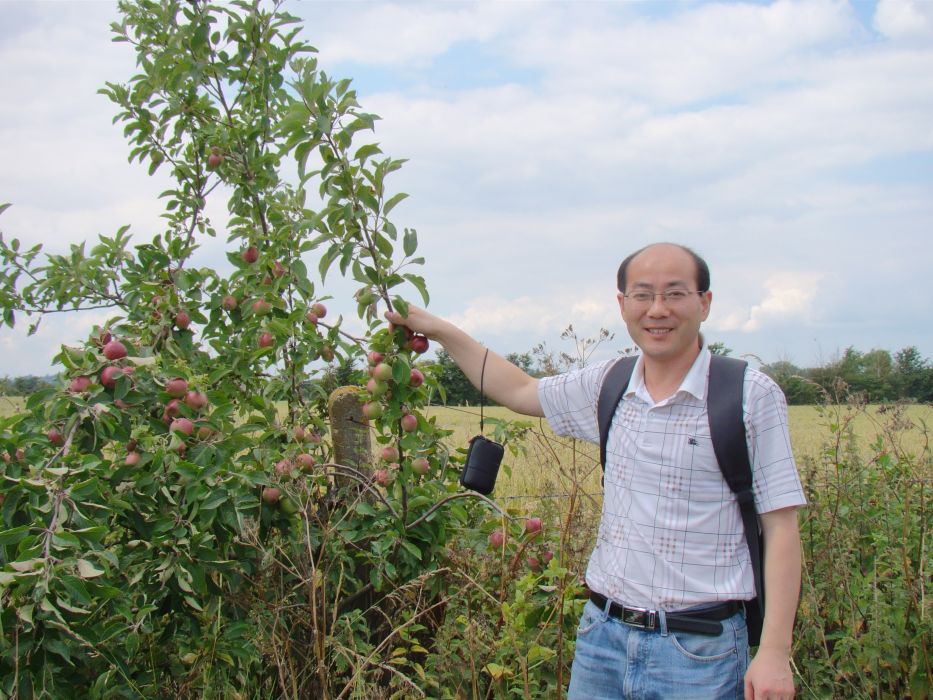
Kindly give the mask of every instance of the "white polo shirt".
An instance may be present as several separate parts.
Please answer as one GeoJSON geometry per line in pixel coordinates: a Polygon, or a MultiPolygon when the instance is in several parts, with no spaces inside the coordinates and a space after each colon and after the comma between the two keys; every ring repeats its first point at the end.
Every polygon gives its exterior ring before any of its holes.
{"type": "MultiPolygon", "coordinates": [[[[655,404],[644,384],[643,357],[637,360],[626,394],[616,410],[608,439],[602,515],[596,544],[585,575],[590,589],[626,605],[671,611],[718,601],[752,599],[755,595],[753,574],[739,509],[735,498],[718,467],[711,440],[706,403],[710,353],[705,345],[677,391],[669,398],[655,404]]],[[[756,506],[759,514],[790,506],[803,506],[806,502],[791,450],[785,396],[774,381],[750,366],[745,373],[743,407],[756,506]]],[[[598,443],[597,403],[600,387],[614,359],[584,369],[539,380],[539,397],[545,414],[554,433],[598,443]]]]}

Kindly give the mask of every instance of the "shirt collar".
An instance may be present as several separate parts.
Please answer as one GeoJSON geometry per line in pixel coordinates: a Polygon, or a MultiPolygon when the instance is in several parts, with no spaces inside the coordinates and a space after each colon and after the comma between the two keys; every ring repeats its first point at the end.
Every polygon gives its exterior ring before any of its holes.
{"type": "MultiPolygon", "coordinates": [[[[690,394],[700,401],[705,400],[706,396],[711,353],[707,347],[701,335],[701,346],[697,357],[675,394],[686,392],[690,394]]],[[[644,355],[639,355],[634,368],[628,387],[623,397],[629,398],[633,396],[637,396],[650,404],[655,404],[647,390],[644,380],[644,355]]]]}

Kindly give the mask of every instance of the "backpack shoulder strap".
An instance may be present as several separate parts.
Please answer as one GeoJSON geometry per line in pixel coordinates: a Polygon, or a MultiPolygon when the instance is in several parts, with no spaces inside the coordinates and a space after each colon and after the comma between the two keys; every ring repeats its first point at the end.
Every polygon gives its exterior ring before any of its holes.
{"type": "Polygon", "coordinates": [[[743,411],[744,377],[747,366],[745,361],[714,354],[711,358],[708,387],[707,406],[712,443],[723,477],[736,496],[742,517],[746,540],[751,559],[759,605],[763,607],[764,595],[759,526],[752,487],[753,483],[751,465],[749,460],[743,411]]]}
{"type": "Polygon", "coordinates": [[[622,357],[611,367],[603,381],[598,399],[597,412],[600,442],[600,461],[605,471],[606,457],[606,448],[609,429],[613,415],[627,388],[638,356],[622,357]]]}
{"type": "Polygon", "coordinates": [[[737,494],[751,490],[752,484],[751,466],[749,462],[743,411],[744,376],[747,365],[745,361],[713,354],[710,359],[707,406],[713,447],[723,475],[733,492],[737,494]]]}

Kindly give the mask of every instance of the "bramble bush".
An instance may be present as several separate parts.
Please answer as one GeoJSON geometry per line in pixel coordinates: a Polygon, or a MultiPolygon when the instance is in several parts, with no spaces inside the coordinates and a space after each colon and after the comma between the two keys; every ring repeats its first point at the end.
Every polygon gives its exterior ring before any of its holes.
{"type": "Polygon", "coordinates": [[[933,696],[933,607],[929,595],[933,581],[929,550],[933,472],[928,425],[912,422],[901,404],[869,409],[857,396],[845,402],[830,404],[821,409],[828,436],[820,458],[801,465],[809,503],[800,520],[804,555],[804,583],[797,623],[794,654],[801,698],[928,698],[933,696]],[[852,424],[860,416],[869,417],[877,429],[869,458],[864,457],[852,424]],[[907,436],[918,437],[919,450],[906,448],[907,436]]]}

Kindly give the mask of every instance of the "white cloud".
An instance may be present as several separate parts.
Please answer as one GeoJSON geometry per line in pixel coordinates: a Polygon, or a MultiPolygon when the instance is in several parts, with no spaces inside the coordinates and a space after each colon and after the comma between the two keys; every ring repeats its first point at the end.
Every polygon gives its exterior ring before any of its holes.
{"type": "Polygon", "coordinates": [[[322,61],[328,64],[343,61],[379,66],[399,67],[408,64],[422,65],[445,52],[456,43],[467,41],[485,42],[492,39],[528,10],[519,3],[440,3],[418,2],[391,3],[347,3],[328,7],[333,16],[324,20],[329,30],[315,33],[315,10],[320,7],[319,3],[294,6],[292,10],[308,17],[312,35],[311,42],[319,51],[322,61]]]}
{"type": "Polygon", "coordinates": [[[780,324],[792,318],[805,324],[812,316],[812,304],[817,296],[822,275],[817,273],[782,272],[771,274],[763,283],[764,298],[743,310],[734,310],[710,324],[713,329],[721,331],[740,330],[747,333],[765,330],[770,324],[780,324]]]}
{"type": "Polygon", "coordinates": [[[928,39],[933,38],[933,4],[926,0],[879,0],[874,17],[874,23],[877,30],[887,37],[899,39],[928,39]]]}

